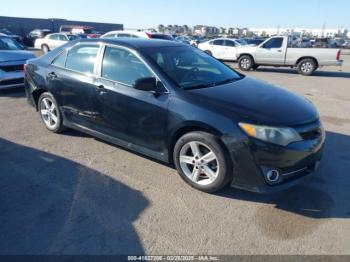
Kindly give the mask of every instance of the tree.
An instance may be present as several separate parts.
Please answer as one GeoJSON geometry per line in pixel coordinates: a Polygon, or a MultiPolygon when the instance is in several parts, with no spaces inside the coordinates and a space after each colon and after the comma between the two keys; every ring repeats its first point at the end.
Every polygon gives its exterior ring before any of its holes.
{"type": "Polygon", "coordinates": [[[163,24],[159,24],[158,26],[158,30],[160,33],[164,33],[165,29],[165,28],[163,24]]]}

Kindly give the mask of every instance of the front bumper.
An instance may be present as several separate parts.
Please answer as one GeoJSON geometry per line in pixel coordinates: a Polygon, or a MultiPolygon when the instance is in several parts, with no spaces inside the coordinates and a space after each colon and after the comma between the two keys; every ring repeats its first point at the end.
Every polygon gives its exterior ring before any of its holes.
{"type": "MultiPolygon", "coordinates": [[[[319,136],[311,139],[306,139],[302,141],[293,143],[285,147],[249,138],[243,140],[239,140],[234,143],[228,138],[224,138],[224,143],[229,146],[229,149],[233,163],[233,179],[231,185],[232,187],[259,193],[271,193],[281,191],[291,187],[297,184],[305,177],[315,172],[321,160],[325,141],[325,132],[321,126],[319,136]],[[279,174],[279,178],[274,184],[267,180],[267,172],[271,170],[277,170],[279,174]]],[[[320,123],[315,123],[312,125],[317,125],[320,123]]]]}

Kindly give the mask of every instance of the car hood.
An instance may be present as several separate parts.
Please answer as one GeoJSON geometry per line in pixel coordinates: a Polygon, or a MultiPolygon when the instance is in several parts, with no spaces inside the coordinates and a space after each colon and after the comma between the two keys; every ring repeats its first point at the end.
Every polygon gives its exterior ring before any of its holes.
{"type": "Polygon", "coordinates": [[[10,62],[27,60],[36,57],[31,52],[23,50],[5,51],[0,50],[0,62],[10,62]]]}
{"type": "Polygon", "coordinates": [[[224,109],[225,112],[229,112],[236,120],[268,125],[287,126],[302,124],[317,120],[319,116],[317,110],[309,100],[285,90],[272,85],[252,78],[244,77],[245,78],[232,83],[214,87],[189,90],[189,93],[193,100],[197,98],[201,105],[224,109]]]}

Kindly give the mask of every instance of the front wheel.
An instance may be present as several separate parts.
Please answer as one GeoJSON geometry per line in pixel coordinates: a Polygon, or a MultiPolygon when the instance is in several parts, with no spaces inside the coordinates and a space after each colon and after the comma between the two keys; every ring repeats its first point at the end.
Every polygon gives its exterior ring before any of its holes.
{"type": "Polygon", "coordinates": [[[240,70],[244,71],[248,71],[256,67],[256,66],[252,57],[247,55],[242,55],[238,60],[238,65],[240,69],[240,70]]]}
{"type": "Polygon", "coordinates": [[[300,74],[305,76],[309,76],[313,74],[316,69],[316,63],[314,59],[311,59],[307,58],[300,61],[297,66],[298,72],[300,74]]]}
{"type": "Polygon", "coordinates": [[[55,133],[59,133],[64,130],[62,115],[61,114],[57,103],[52,94],[48,92],[44,92],[40,97],[38,103],[38,108],[41,118],[47,129],[55,133]]]}
{"type": "Polygon", "coordinates": [[[215,136],[211,134],[203,132],[191,132],[181,137],[177,142],[174,149],[174,162],[177,169],[183,180],[193,187],[201,191],[211,193],[220,190],[230,181],[231,175],[231,162],[227,155],[215,136]]]}

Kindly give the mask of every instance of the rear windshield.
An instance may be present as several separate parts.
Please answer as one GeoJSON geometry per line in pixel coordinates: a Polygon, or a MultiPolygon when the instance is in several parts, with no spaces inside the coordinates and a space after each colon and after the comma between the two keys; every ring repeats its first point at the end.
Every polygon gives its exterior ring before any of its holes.
{"type": "Polygon", "coordinates": [[[22,45],[21,45],[16,41],[13,39],[9,37],[1,37],[0,40],[0,50],[22,50],[24,49],[22,45]]]}

